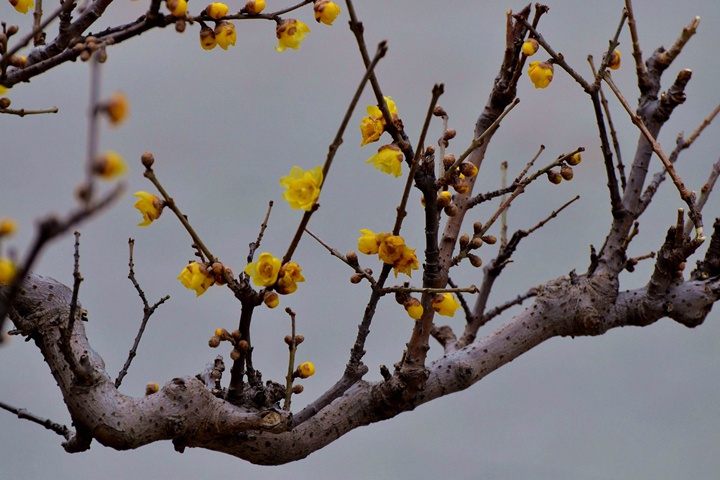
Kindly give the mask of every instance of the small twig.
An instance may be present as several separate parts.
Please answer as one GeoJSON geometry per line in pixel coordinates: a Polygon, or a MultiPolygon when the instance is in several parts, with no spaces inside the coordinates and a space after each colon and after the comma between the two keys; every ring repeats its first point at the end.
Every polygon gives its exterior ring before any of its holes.
{"type": "Polygon", "coordinates": [[[143,318],[132,347],[129,352],[128,357],[117,377],[114,384],[116,388],[119,388],[130,367],[131,363],[135,356],[141,339],[150,318],[157,308],[169,299],[169,295],[164,296],[152,306],[149,305],[144,292],[135,278],[133,255],[134,241],[131,237],[128,241],[129,249],[129,263],[128,261],[129,270],[128,277],[135,288],[143,304],[143,318]]]}
{"type": "Polygon", "coordinates": [[[430,288],[426,287],[420,288],[399,286],[381,288],[381,294],[384,295],[397,292],[430,294],[447,293],[478,293],[478,288],[474,285],[470,285],[469,287],[459,288],[455,287],[449,288],[430,288]]]}
{"type": "Polygon", "coordinates": [[[35,110],[21,109],[0,109],[0,114],[7,114],[16,115],[20,117],[23,117],[27,115],[53,114],[58,113],[58,107],[51,107],[53,108],[35,110]]]}
{"type": "Polygon", "coordinates": [[[37,30],[37,34],[33,38],[33,42],[35,47],[40,46],[45,44],[45,33],[40,31],[39,27],[42,23],[42,17],[43,13],[42,6],[42,0],[36,0],[33,15],[33,31],[37,30]]]}
{"type": "MultiPolygon", "coordinates": [[[[465,318],[469,318],[471,314],[471,311],[464,296],[458,287],[450,277],[448,277],[448,284],[451,288],[455,289],[455,292],[457,296],[462,309],[465,315],[465,318]]],[[[473,293],[477,293],[477,288],[473,285],[471,286],[475,289],[473,293]]],[[[436,338],[434,334],[434,338],[436,338]]]]}
{"type": "Polygon", "coordinates": [[[639,38],[637,30],[637,26],[632,7],[632,0],[625,0],[625,9],[627,13],[627,18],[632,44],[632,54],[634,58],[636,70],[636,75],[638,79],[638,83],[641,92],[645,92],[649,87],[650,83],[646,67],[642,57],[642,52],[640,48],[639,38]]]}
{"type": "Polygon", "coordinates": [[[528,235],[532,234],[533,232],[542,227],[553,218],[556,218],[559,213],[576,201],[580,199],[580,195],[577,195],[568,201],[556,210],[552,211],[550,215],[531,228],[527,231],[528,235]]]}
{"type": "Polygon", "coordinates": [[[272,200],[268,204],[268,208],[264,219],[259,231],[256,241],[249,244],[249,252],[247,258],[247,264],[251,263],[253,260],[254,254],[259,247],[261,243],[264,233],[267,227],[270,214],[274,204],[272,200]]]}
{"type": "Polygon", "coordinates": [[[288,344],[289,351],[288,368],[286,379],[286,389],[283,407],[284,410],[289,411],[290,409],[294,375],[293,375],[295,367],[294,368],[295,355],[297,350],[296,333],[296,326],[295,321],[296,315],[294,311],[288,307],[285,310],[291,318],[291,340],[288,344]]]}
{"type": "Polygon", "coordinates": [[[623,9],[621,19],[615,34],[613,38],[609,42],[607,53],[602,60],[597,74],[594,73],[596,87],[600,87],[601,80],[606,70],[613,53],[619,44],[618,39],[628,15],[627,9],[623,9]]]}
{"type": "MultiPolygon", "coordinates": [[[[706,182],[701,189],[699,198],[697,200],[696,204],[698,211],[702,211],[702,210],[708,199],[717,180],[720,175],[720,159],[714,163],[710,174],[706,182]]],[[[688,220],[685,225],[684,230],[684,235],[689,235],[693,227],[692,221],[688,220]]]]}
{"type": "Polygon", "coordinates": [[[87,147],[86,170],[86,175],[87,179],[84,187],[85,191],[81,197],[82,201],[87,202],[91,201],[94,193],[94,183],[95,176],[93,172],[99,141],[99,112],[101,72],[101,66],[97,55],[94,55],[90,63],[91,79],[90,84],[88,122],[87,147]]]}
{"type": "MultiPolygon", "coordinates": [[[[507,245],[507,209],[502,212],[501,216],[500,235],[500,246],[501,248],[507,245]]],[[[501,172],[501,189],[504,191],[507,187],[508,161],[503,161],[500,166],[501,172]]],[[[502,193],[501,203],[505,201],[505,196],[507,192],[502,193]]]]}
{"type": "Polygon", "coordinates": [[[22,408],[14,407],[3,402],[0,402],[0,408],[1,408],[16,415],[20,419],[25,419],[42,426],[52,431],[66,439],[70,438],[72,431],[66,426],[34,415],[22,408]]]}
{"type": "Polygon", "coordinates": [[[695,226],[696,236],[701,241],[704,239],[702,217],[695,204],[694,194],[687,189],[678,173],[663,151],[660,145],[647,128],[640,116],[634,113],[634,111],[612,80],[611,77],[607,71],[603,78],[610,87],[630,117],[633,124],[637,126],[651,147],[663,164],[668,174],[673,181],[679,193],[682,200],[688,205],[689,211],[689,216],[695,226]]]}
{"type": "Polygon", "coordinates": [[[66,1],[40,24],[34,27],[32,31],[30,32],[5,53],[0,59],[0,64],[5,65],[11,56],[14,55],[32,41],[38,33],[42,31],[55,19],[65,12],[71,10],[74,6],[75,2],[71,1],[66,1]]]}
{"type": "Polygon", "coordinates": [[[661,53],[658,57],[658,62],[665,67],[669,66],[680,53],[686,44],[696,32],[700,22],[700,17],[695,16],[687,27],[684,27],[680,35],[669,49],[661,53]]]}
{"type": "Polygon", "coordinates": [[[310,230],[306,229],[306,232],[321,245],[332,255],[339,259],[349,266],[359,275],[368,280],[373,287],[375,286],[376,282],[372,275],[363,270],[360,266],[349,261],[346,256],[342,255],[338,250],[331,247],[327,244],[310,230]]]}
{"type": "Polygon", "coordinates": [[[504,303],[494,308],[487,311],[483,316],[483,324],[487,324],[491,320],[505,311],[514,306],[522,304],[526,299],[536,296],[538,292],[537,288],[532,288],[525,293],[519,295],[515,298],[504,303]]]}

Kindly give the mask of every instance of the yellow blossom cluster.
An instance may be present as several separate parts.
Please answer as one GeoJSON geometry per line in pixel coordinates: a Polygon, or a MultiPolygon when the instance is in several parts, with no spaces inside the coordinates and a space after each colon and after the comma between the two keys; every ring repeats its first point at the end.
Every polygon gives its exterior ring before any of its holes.
{"type": "Polygon", "coordinates": [[[386,233],[380,233],[376,234],[370,230],[363,229],[359,231],[362,235],[358,240],[358,250],[363,253],[369,255],[377,254],[379,259],[384,263],[393,266],[395,276],[397,277],[398,273],[404,273],[411,277],[411,271],[419,269],[419,263],[414,249],[410,249],[405,243],[403,237],[386,233]]]}
{"type": "MultiPolygon", "coordinates": [[[[301,268],[296,262],[288,262],[282,265],[280,259],[267,252],[263,252],[258,256],[258,260],[247,265],[244,271],[251,278],[254,285],[264,287],[273,287],[277,293],[284,295],[294,293],[298,287],[297,283],[304,282],[305,278],[303,277],[301,268]]],[[[278,305],[279,299],[271,293],[266,293],[265,304],[272,309],[278,305]]]]}
{"type": "Polygon", "coordinates": [[[282,195],[285,200],[289,202],[291,208],[309,211],[313,208],[320,194],[320,190],[323,180],[322,166],[318,166],[311,170],[305,171],[297,166],[293,166],[289,175],[281,177],[279,184],[286,189],[282,195]]]}
{"type": "MultiPolygon", "coordinates": [[[[386,123],[381,110],[377,105],[369,105],[366,109],[368,116],[363,118],[361,121],[360,127],[362,138],[361,146],[377,141],[385,129],[386,123]]],[[[385,95],[384,99],[393,121],[398,120],[398,109],[391,97],[385,95]]]]}

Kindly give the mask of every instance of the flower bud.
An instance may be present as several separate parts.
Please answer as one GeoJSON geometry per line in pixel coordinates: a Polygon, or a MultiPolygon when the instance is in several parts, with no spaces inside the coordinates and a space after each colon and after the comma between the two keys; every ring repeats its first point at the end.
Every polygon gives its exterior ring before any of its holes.
{"type": "Polygon", "coordinates": [[[304,335],[300,334],[296,334],[298,335],[295,335],[295,344],[298,345],[299,345],[304,342],[305,339],[304,335]]]}
{"type": "Polygon", "coordinates": [[[435,116],[441,117],[443,116],[447,116],[447,115],[446,111],[440,106],[438,105],[434,107],[433,114],[435,116]]]}
{"type": "Polygon", "coordinates": [[[223,340],[229,339],[230,338],[230,334],[226,329],[222,328],[219,328],[215,330],[214,335],[218,337],[223,340]]]}
{"type": "Polygon", "coordinates": [[[155,382],[150,382],[146,384],[145,395],[147,396],[158,392],[159,390],[159,384],[155,382]]]}
{"type": "Polygon", "coordinates": [[[522,46],[522,52],[528,57],[533,55],[537,52],[539,48],[539,44],[537,40],[533,38],[530,38],[524,42],[522,46]]]}
{"type": "Polygon", "coordinates": [[[467,256],[472,266],[477,268],[482,266],[483,262],[481,258],[479,256],[469,253],[468,252],[467,256]]]}
{"type": "Polygon", "coordinates": [[[351,283],[356,284],[360,283],[362,280],[363,276],[357,273],[354,273],[350,278],[351,283]]]}
{"type": "Polygon", "coordinates": [[[297,367],[292,377],[297,377],[305,379],[315,374],[315,368],[312,362],[304,362],[297,367]]]}
{"type": "Polygon", "coordinates": [[[458,179],[452,186],[455,191],[460,194],[465,194],[469,192],[470,188],[469,184],[466,181],[462,179],[458,179]]]}
{"type": "Polygon", "coordinates": [[[177,33],[183,33],[186,29],[186,21],[183,19],[177,19],[175,23],[175,29],[177,33]]]}
{"type": "Polygon", "coordinates": [[[469,235],[467,234],[462,234],[459,240],[459,244],[461,248],[461,249],[465,249],[469,243],[470,241],[469,235]]]}
{"type": "Polygon", "coordinates": [[[554,170],[551,170],[547,172],[547,177],[549,181],[553,184],[557,184],[561,183],[562,179],[562,177],[560,173],[554,170]]]}
{"type": "Polygon", "coordinates": [[[425,149],[425,155],[434,155],[435,151],[435,147],[432,145],[428,145],[425,149]]]}
{"type": "Polygon", "coordinates": [[[7,37],[9,37],[15,34],[19,31],[19,27],[16,25],[10,25],[7,29],[7,37]]]}
{"type": "Polygon", "coordinates": [[[468,162],[464,162],[460,164],[459,169],[460,167],[460,172],[466,177],[474,177],[478,172],[478,168],[473,164],[468,162]]]}
{"type": "Polygon", "coordinates": [[[403,305],[407,313],[413,320],[418,320],[423,316],[424,310],[419,300],[413,297],[408,297],[408,298],[403,305]]]}
{"type": "Polygon", "coordinates": [[[561,166],[560,173],[563,179],[567,181],[573,180],[572,179],[574,175],[572,167],[568,165],[564,164],[562,165],[561,166]]]}
{"type": "Polygon", "coordinates": [[[566,161],[569,165],[574,166],[578,165],[581,161],[581,154],[578,152],[567,158],[566,161]]]}
{"type": "Polygon", "coordinates": [[[26,64],[27,60],[27,57],[20,55],[12,55],[9,59],[9,64],[15,67],[20,68],[24,68],[26,64]]]}
{"type": "Polygon", "coordinates": [[[233,349],[230,353],[230,357],[233,361],[237,361],[240,357],[241,356],[241,352],[236,349],[233,349]]]}
{"type": "Polygon", "coordinates": [[[284,338],[284,342],[289,346],[292,347],[293,343],[293,339],[292,336],[288,335],[287,334],[284,338]]]}
{"type": "Polygon", "coordinates": [[[474,235],[478,235],[482,230],[482,226],[483,226],[481,222],[475,222],[473,225],[473,227],[474,235]]]}
{"type": "Polygon", "coordinates": [[[219,336],[213,336],[209,338],[208,345],[212,348],[216,348],[220,345],[221,341],[221,340],[219,336]]]}
{"type": "Polygon", "coordinates": [[[354,266],[358,266],[359,264],[358,257],[355,251],[349,251],[346,255],[347,262],[354,266]]]}
{"type": "Polygon", "coordinates": [[[142,164],[147,168],[145,169],[151,169],[151,168],[154,163],[154,158],[153,154],[147,151],[142,154],[141,159],[142,164]]]}
{"type": "Polygon", "coordinates": [[[481,237],[475,237],[471,240],[470,245],[470,249],[476,249],[481,247],[483,243],[483,241],[481,237]]]}
{"type": "Polygon", "coordinates": [[[437,200],[437,206],[440,208],[444,208],[451,204],[452,200],[452,194],[448,191],[443,191],[438,195],[437,200]]]}
{"type": "Polygon", "coordinates": [[[233,330],[233,332],[231,334],[232,338],[236,341],[238,341],[242,338],[241,334],[239,330],[233,330]]]}
{"type": "MultiPolygon", "coordinates": [[[[621,64],[621,55],[620,51],[616,49],[612,53],[607,63],[608,68],[615,70],[619,69],[621,64]]],[[[605,55],[607,55],[607,52],[605,52],[605,55]]]]}
{"type": "Polygon", "coordinates": [[[4,97],[0,98],[0,109],[5,109],[9,108],[11,104],[11,100],[7,97],[4,97]]]}
{"type": "Polygon", "coordinates": [[[456,216],[458,212],[458,208],[456,204],[452,203],[444,208],[444,211],[447,216],[452,217],[456,216]]]}
{"type": "Polygon", "coordinates": [[[263,296],[263,301],[268,308],[276,308],[279,304],[279,297],[277,293],[272,291],[266,291],[264,297],[263,296]]]}
{"type": "Polygon", "coordinates": [[[456,135],[456,129],[452,128],[449,128],[444,132],[443,137],[444,140],[448,140],[453,139],[456,135]]]}
{"type": "Polygon", "coordinates": [[[304,391],[304,387],[302,385],[298,384],[293,386],[292,391],[293,394],[299,394],[303,392],[304,391]]]}
{"type": "Polygon", "coordinates": [[[455,163],[456,159],[455,155],[451,153],[449,153],[444,155],[443,160],[443,164],[446,170],[448,169],[455,163]]]}
{"type": "Polygon", "coordinates": [[[495,236],[491,235],[487,235],[480,238],[486,243],[490,245],[494,245],[497,241],[497,239],[495,236]]]}

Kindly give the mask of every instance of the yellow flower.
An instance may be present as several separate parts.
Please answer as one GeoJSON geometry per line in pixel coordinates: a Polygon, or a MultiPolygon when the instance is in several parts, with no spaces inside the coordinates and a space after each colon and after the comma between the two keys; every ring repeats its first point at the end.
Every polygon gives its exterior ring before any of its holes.
{"type": "Polygon", "coordinates": [[[217,44],[214,31],[208,27],[202,27],[200,33],[200,43],[203,49],[208,50],[212,50],[217,44]]]}
{"type": "Polygon", "coordinates": [[[296,371],[296,375],[300,378],[304,379],[312,376],[315,372],[315,368],[312,362],[304,362],[297,367],[296,371]]]}
{"type": "Polygon", "coordinates": [[[267,307],[272,309],[277,307],[279,304],[279,297],[277,293],[272,291],[266,291],[263,298],[263,302],[267,307]]]}
{"type": "Polygon", "coordinates": [[[151,395],[158,392],[160,387],[158,383],[154,382],[150,382],[146,384],[146,388],[145,393],[147,395],[151,395]]]}
{"type": "Polygon", "coordinates": [[[316,0],[314,4],[314,15],[317,22],[321,22],[327,25],[331,25],[341,12],[339,6],[334,2],[326,0],[316,0]]]}
{"type": "Polygon", "coordinates": [[[295,292],[298,288],[297,283],[306,281],[302,274],[302,270],[296,262],[288,262],[282,266],[279,272],[276,289],[279,294],[290,294],[295,292]]]}
{"type": "Polygon", "coordinates": [[[222,21],[217,24],[214,31],[216,43],[223,49],[227,50],[228,46],[230,45],[234,46],[236,42],[237,36],[234,24],[226,21],[222,21]]]}
{"type": "Polygon", "coordinates": [[[222,18],[226,16],[229,10],[229,8],[226,4],[218,2],[214,2],[206,6],[205,12],[208,16],[216,20],[222,18]]]}
{"type": "Polygon", "coordinates": [[[116,151],[108,151],[95,159],[93,166],[93,173],[106,180],[109,180],[115,177],[125,174],[127,170],[127,165],[123,158],[116,151]]]}
{"type": "Polygon", "coordinates": [[[0,95],[3,94],[5,94],[8,90],[7,88],[1,85],[0,86],[0,95]]]}
{"type": "Polygon", "coordinates": [[[377,153],[369,158],[365,163],[372,163],[374,167],[387,174],[391,174],[398,178],[402,172],[403,153],[396,144],[381,146],[377,153]]]}
{"type": "Polygon", "coordinates": [[[249,0],[246,4],[245,8],[248,14],[252,15],[256,15],[262,12],[265,8],[265,0],[249,0]]]}
{"type": "Polygon", "coordinates": [[[12,282],[15,277],[17,273],[17,269],[13,261],[6,257],[0,257],[0,285],[8,285],[12,282]]]}
{"type": "Polygon", "coordinates": [[[616,49],[617,50],[614,50],[609,59],[607,65],[609,69],[615,70],[619,69],[621,65],[621,55],[620,51],[616,49]]]}
{"type": "Polygon", "coordinates": [[[382,233],[377,236],[379,241],[378,254],[380,260],[387,264],[393,265],[394,264],[401,259],[406,246],[402,237],[389,234],[384,234],[382,233]]]}
{"type": "MultiPolygon", "coordinates": [[[[377,141],[380,137],[384,130],[386,122],[379,107],[375,105],[371,105],[366,108],[369,117],[362,118],[360,127],[362,137],[361,146],[377,141]]],[[[388,107],[389,112],[394,121],[398,118],[398,110],[394,101],[389,96],[385,96],[384,99],[388,107]]]]}
{"type": "Polygon", "coordinates": [[[0,218],[0,238],[12,235],[17,231],[17,223],[15,219],[11,218],[0,218]]]}
{"type": "Polygon", "coordinates": [[[432,301],[432,307],[438,314],[451,317],[454,316],[454,312],[460,307],[459,303],[457,301],[451,293],[445,293],[443,294],[439,294],[434,297],[432,301]]]}
{"type": "Polygon", "coordinates": [[[533,38],[530,38],[524,42],[522,46],[522,51],[527,57],[534,55],[538,51],[539,47],[537,40],[533,38]]]}
{"type": "Polygon", "coordinates": [[[419,269],[419,263],[415,251],[417,249],[411,249],[406,246],[405,245],[401,252],[400,258],[393,263],[394,272],[396,279],[398,274],[399,273],[403,273],[411,277],[411,271],[419,269]]]}
{"type": "Polygon", "coordinates": [[[266,252],[260,254],[256,262],[252,262],[246,266],[245,271],[252,279],[254,285],[259,286],[270,286],[275,284],[277,280],[281,265],[281,260],[266,252]]]}
{"type": "Polygon", "coordinates": [[[141,213],[144,221],[138,224],[140,226],[148,226],[155,220],[159,218],[165,205],[165,202],[155,195],[149,193],[144,191],[138,191],[133,195],[139,198],[134,205],[141,213]]]}
{"type": "Polygon", "coordinates": [[[323,179],[322,167],[318,166],[312,170],[304,171],[299,166],[293,166],[289,175],[285,176],[280,179],[280,185],[286,189],[283,193],[283,198],[290,203],[290,208],[310,211],[319,197],[320,189],[323,179]]]}
{"type": "Polygon", "coordinates": [[[581,163],[582,158],[580,153],[579,152],[574,154],[570,157],[566,159],[566,161],[569,165],[574,166],[579,165],[577,164],[581,163]]]}
{"type": "Polygon", "coordinates": [[[358,250],[362,253],[368,255],[373,255],[378,253],[379,243],[376,234],[370,230],[366,229],[361,229],[360,232],[362,235],[358,240],[358,250]]]}
{"type": "Polygon", "coordinates": [[[404,308],[408,314],[412,319],[419,320],[424,312],[423,308],[419,301],[415,298],[410,297],[404,304],[404,308]]]}
{"type": "Polygon", "coordinates": [[[198,297],[204,293],[211,286],[215,283],[215,279],[211,272],[209,272],[206,266],[197,262],[192,262],[183,268],[181,273],[177,278],[187,289],[195,290],[198,297]]]}
{"type": "Polygon", "coordinates": [[[545,62],[533,61],[535,62],[530,62],[529,67],[527,72],[535,88],[546,88],[550,83],[552,81],[554,68],[552,64],[545,62]]]}
{"type": "Polygon", "coordinates": [[[9,0],[11,5],[16,9],[19,13],[26,14],[30,8],[34,8],[34,4],[33,0],[9,0]]]}
{"type": "Polygon", "coordinates": [[[167,7],[171,14],[175,17],[183,17],[188,9],[187,0],[167,0],[167,7]]]}
{"type": "Polygon", "coordinates": [[[275,48],[276,51],[281,52],[289,48],[297,50],[300,46],[301,42],[305,39],[307,33],[311,33],[309,27],[304,23],[298,20],[292,19],[286,19],[279,23],[276,28],[276,33],[279,43],[275,48]]]}
{"type": "Polygon", "coordinates": [[[110,98],[105,105],[105,110],[108,115],[111,124],[117,125],[123,121],[129,115],[129,102],[127,96],[122,92],[115,92],[110,98]]]}

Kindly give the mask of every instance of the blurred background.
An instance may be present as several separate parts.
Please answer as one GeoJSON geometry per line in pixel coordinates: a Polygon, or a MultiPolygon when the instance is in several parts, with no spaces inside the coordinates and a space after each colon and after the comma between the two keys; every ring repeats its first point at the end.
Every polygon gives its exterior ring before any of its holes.
{"type": "MultiPolygon", "coordinates": [[[[103,97],[122,89],[131,100],[131,118],[119,128],[102,127],[100,148],[118,150],[131,164],[128,193],[111,210],[81,227],[81,304],[89,311],[88,336],[113,378],[123,365],[142,317],[142,305],[127,277],[128,238],[135,238],[135,272],[151,303],[168,293],[172,297],[152,318],[121,392],[143,396],[145,383],[198,373],[217,353],[228,357],[228,349],[210,350],[206,342],[216,327],[235,328],[239,306],[227,289],[213,288],[199,299],[174,279],[193,256],[189,237],[169,212],[148,228],[139,228],[132,192],[154,189],[142,176],[141,152],[152,151],[157,175],[215,255],[239,273],[244,267],[249,243],[255,240],[270,199],[276,203],[260,250],[282,256],[302,214],[283,202],[278,181],[294,164],[306,169],[321,164],[364,69],[348,24],[347,8],[341,3],[342,13],[332,28],[314,23],[310,6],[292,14],[313,29],[299,51],[275,52],[275,25],[267,21],[239,21],[237,46],[205,52],[199,46],[197,24],[180,35],[171,28],[153,31],[109,49],[102,75],[103,97]]],[[[641,479],[714,478],[720,468],[720,320],[713,310],[704,325],[692,331],[666,318],[647,328],[616,329],[599,338],[553,338],[463,392],[434,401],[391,420],[355,430],[306,459],[279,467],[259,467],[226,455],[195,448],[178,455],[169,441],[119,453],[95,443],[87,453],[65,454],[59,436],[0,411],[0,477],[9,479],[142,478],[198,479],[230,475],[256,479],[291,478],[395,479],[399,478],[588,479],[625,478],[641,479]]],[[[538,182],[515,202],[508,215],[509,231],[530,228],[577,193],[582,199],[523,242],[491,294],[491,308],[547,280],[588,267],[590,245],[601,247],[611,218],[591,101],[570,78],[558,69],[549,88],[537,91],[525,74],[520,82],[518,107],[506,118],[492,142],[475,192],[499,188],[499,163],[507,161],[513,178],[544,144],[538,167],[581,145],[587,150],[570,183],[538,182]]],[[[487,99],[503,55],[506,11],[525,5],[495,1],[376,1],[356,2],[371,51],[385,38],[390,50],[376,70],[384,93],[393,97],[411,140],[416,143],[434,83],[445,83],[445,93],[440,100],[458,134],[448,150],[459,155],[470,142],[475,121],[487,99]]],[[[60,108],[57,115],[0,118],[0,216],[16,216],[22,230],[11,242],[21,253],[28,247],[36,221],[51,212],[62,214],[74,207],[73,190],[84,176],[90,67],[80,62],[61,66],[8,92],[15,108],[60,108]]],[[[366,284],[350,285],[350,270],[308,236],[295,254],[307,280],[294,295],[281,297],[281,309],[258,309],[253,326],[254,362],[265,378],[282,381],[287,365],[288,306],[297,312],[298,331],[307,337],[296,359],[315,362],[317,374],[302,382],[306,391],[292,401],[295,412],[330,387],[342,374],[369,292],[366,284]]],[[[349,126],[309,228],[341,253],[355,248],[360,229],[390,231],[405,179],[383,175],[365,162],[388,137],[360,149],[359,121],[374,98],[367,90],[349,126]]],[[[669,47],[696,15],[702,18],[698,33],[663,77],[666,89],[682,67],[694,70],[685,105],[678,107],[659,138],[669,154],[680,131],[689,136],[720,100],[717,84],[720,11],[715,0],[634,2],[641,45],[646,56],[662,45],[669,47]]],[[[553,0],[538,29],[581,75],[589,78],[588,53],[599,61],[619,23],[624,2],[553,0]]],[[[0,400],[58,422],[70,424],[60,393],[36,347],[17,338],[0,348],[0,400]]],[[[390,296],[382,301],[366,346],[367,380],[380,380],[379,365],[398,362],[413,323],[390,296]]],[[[664,182],[628,252],[635,257],[658,249],[682,202],[670,182],[664,182]]],[[[720,152],[719,124],[714,124],[681,156],[678,169],[689,188],[700,190],[720,152]]],[[[72,284],[72,235],[49,247],[36,267],[36,272],[72,284]]],[[[628,30],[621,33],[622,68],[612,75],[634,106],[637,94],[628,30]]],[[[626,163],[630,162],[639,135],[614,97],[609,99],[626,163]]],[[[95,30],[133,20],[145,12],[147,2],[114,1],[95,30]]],[[[422,219],[418,193],[413,191],[403,233],[407,243],[422,252],[422,219]]],[[[645,285],[653,262],[647,260],[622,278],[622,290],[645,285]]],[[[26,30],[32,19],[1,3],[0,18],[26,30]]],[[[480,282],[480,271],[465,264],[452,277],[462,285],[480,282]]],[[[475,209],[467,220],[486,221],[498,202],[475,209]]],[[[717,193],[704,209],[708,227],[720,209],[717,193]]],[[[516,307],[480,332],[487,335],[524,307],[516,307]]],[[[441,121],[433,121],[428,142],[441,137],[441,121]]],[[[487,244],[479,252],[487,263],[496,253],[487,244]]],[[[457,330],[465,323],[459,315],[446,322],[457,330]]],[[[376,259],[363,257],[361,263],[380,271],[376,259]]],[[[269,0],[267,12],[288,4],[269,0]]],[[[442,350],[433,343],[430,356],[437,359],[442,350]]],[[[193,14],[205,6],[189,2],[193,14]]],[[[243,6],[229,1],[231,12],[243,6]]]]}

